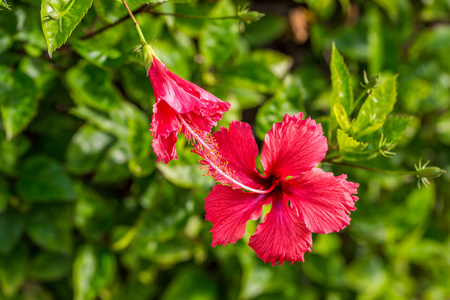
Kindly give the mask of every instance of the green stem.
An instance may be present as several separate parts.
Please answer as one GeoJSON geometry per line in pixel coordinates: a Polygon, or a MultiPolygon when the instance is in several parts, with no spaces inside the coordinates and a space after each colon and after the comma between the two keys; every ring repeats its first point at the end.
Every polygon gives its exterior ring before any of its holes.
{"type": "Polygon", "coordinates": [[[172,13],[166,13],[154,12],[150,12],[150,14],[157,16],[161,16],[159,15],[166,16],[170,16],[184,18],[198,19],[209,20],[220,20],[235,19],[239,19],[239,16],[234,16],[216,17],[212,17],[197,15],[191,15],[172,13]]]}
{"type": "Polygon", "coordinates": [[[395,171],[382,169],[378,169],[365,166],[358,165],[344,162],[334,162],[336,161],[326,159],[322,163],[338,165],[356,168],[365,170],[367,171],[379,173],[391,175],[416,176],[417,172],[415,171],[395,171]]]}
{"type": "Polygon", "coordinates": [[[123,3],[134,23],[139,36],[142,44],[143,46],[147,45],[147,43],[139,25],[137,21],[129,7],[126,1],[127,0],[122,0],[123,3]]]}

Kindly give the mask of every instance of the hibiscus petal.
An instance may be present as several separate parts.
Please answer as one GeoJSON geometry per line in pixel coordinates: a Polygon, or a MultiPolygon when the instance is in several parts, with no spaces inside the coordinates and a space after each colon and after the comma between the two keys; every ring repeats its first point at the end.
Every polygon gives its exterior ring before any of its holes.
{"type": "Polygon", "coordinates": [[[316,124],[315,121],[309,118],[302,121],[302,113],[292,116],[286,115],[281,123],[275,123],[270,131],[266,134],[261,159],[266,175],[273,175],[279,178],[285,178],[288,176],[296,176],[313,168],[324,159],[327,149],[327,142],[325,138],[320,124],[316,124]]]}
{"type": "Polygon", "coordinates": [[[164,136],[164,137],[168,136],[171,132],[176,131],[181,127],[180,121],[177,118],[176,113],[166,102],[162,101],[154,104],[153,107],[153,113],[150,132],[151,130],[155,135],[155,137],[164,136]]]}
{"type": "MultiPolygon", "coordinates": [[[[227,166],[229,170],[234,170],[237,180],[243,184],[252,188],[263,188],[268,180],[263,178],[256,169],[256,164],[255,160],[258,155],[258,147],[252,133],[250,125],[244,122],[233,121],[229,126],[229,129],[221,127],[220,131],[212,133],[217,145],[221,156],[228,162],[227,166]]],[[[222,182],[224,183],[233,184],[229,182],[222,182]]]]}
{"type": "Polygon", "coordinates": [[[264,195],[244,192],[241,190],[236,190],[228,186],[216,185],[205,200],[206,220],[212,222],[213,226],[211,230],[212,234],[212,246],[214,247],[219,244],[224,245],[231,243],[233,244],[242,237],[245,232],[246,223],[251,219],[256,219],[260,217],[263,205],[268,196],[264,195]]]}
{"type": "Polygon", "coordinates": [[[296,178],[290,179],[283,183],[283,192],[288,196],[291,201],[291,206],[296,209],[300,217],[306,225],[309,230],[316,233],[329,233],[335,231],[339,231],[349,225],[350,221],[349,213],[356,209],[354,205],[358,198],[352,195],[357,193],[358,184],[346,180],[346,175],[341,175],[336,177],[330,172],[327,173],[320,169],[316,168],[296,178]]]}
{"type": "Polygon", "coordinates": [[[157,155],[159,164],[163,159],[165,164],[166,164],[173,159],[177,159],[176,150],[176,144],[178,133],[178,131],[173,131],[166,137],[162,136],[154,137],[152,142],[152,146],[156,155],[157,155]]]}
{"type": "MultiPolygon", "coordinates": [[[[181,78],[168,70],[164,64],[154,57],[148,74],[152,84],[155,96],[156,102],[163,100],[167,102],[174,110],[182,114],[193,111],[208,105],[214,110],[213,106],[222,101],[198,86],[188,81],[181,78]],[[208,103],[212,101],[214,104],[208,103]]],[[[223,104],[227,110],[230,104],[223,104]]]]}
{"type": "Polygon", "coordinates": [[[265,263],[270,262],[273,267],[277,261],[280,265],[285,261],[291,261],[291,264],[296,261],[304,261],[304,253],[307,251],[311,252],[310,248],[312,244],[311,232],[307,229],[305,225],[298,217],[295,211],[286,204],[282,198],[282,193],[277,193],[271,197],[279,197],[273,201],[271,212],[266,215],[264,223],[259,224],[254,235],[250,238],[249,245],[265,263]]]}

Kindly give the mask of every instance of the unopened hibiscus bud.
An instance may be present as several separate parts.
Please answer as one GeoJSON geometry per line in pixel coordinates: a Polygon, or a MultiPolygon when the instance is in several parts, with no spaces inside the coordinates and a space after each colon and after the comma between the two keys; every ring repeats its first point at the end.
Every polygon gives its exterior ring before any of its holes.
{"type": "Polygon", "coordinates": [[[264,15],[266,14],[255,11],[247,11],[249,12],[244,11],[238,13],[239,19],[244,22],[249,23],[253,22],[258,21],[263,17],[266,16],[264,15]]]}
{"type": "Polygon", "coordinates": [[[416,175],[418,179],[418,185],[420,189],[420,182],[421,182],[427,187],[428,187],[430,183],[428,179],[432,179],[437,178],[446,173],[446,171],[441,169],[438,167],[427,167],[430,161],[427,161],[423,166],[421,162],[422,161],[422,157],[419,161],[418,167],[416,164],[414,166],[416,170],[416,175]]]}

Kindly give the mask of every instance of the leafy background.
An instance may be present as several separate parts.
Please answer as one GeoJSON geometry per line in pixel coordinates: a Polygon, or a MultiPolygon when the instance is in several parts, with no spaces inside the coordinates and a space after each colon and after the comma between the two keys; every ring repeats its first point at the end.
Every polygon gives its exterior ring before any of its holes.
{"type": "MultiPolygon", "coordinates": [[[[352,215],[352,224],[340,233],[314,236],[313,252],[305,255],[306,262],[273,267],[260,261],[246,243],[257,223],[249,223],[247,235],[235,245],[211,247],[210,223],[204,220],[204,199],[215,182],[201,175],[196,158],[182,140],[178,143],[179,160],[166,165],[156,163],[148,130],[153,100],[151,85],[135,49],[140,42],[121,2],[108,0],[83,1],[25,0],[9,2],[9,11],[1,1],[0,24],[0,232],[0,299],[419,299],[449,299],[450,251],[448,200],[450,196],[448,173],[426,188],[418,189],[415,176],[394,176],[326,163],[322,167],[360,183],[358,208],[352,215]]],[[[450,4],[444,0],[427,1],[389,0],[356,1],[344,0],[254,1],[250,7],[267,15],[259,21],[247,25],[232,19],[207,21],[201,17],[233,16],[244,2],[227,0],[213,1],[172,1],[141,6],[149,1],[129,0],[147,39],[154,38],[153,46],[160,59],[175,73],[202,86],[233,105],[220,124],[224,126],[235,118],[251,123],[261,146],[265,133],[286,113],[302,111],[322,121],[331,146],[330,156],[361,165],[392,170],[411,170],[421,157],[444,169],[450,170],[450,102],[449,27],[450,4]],[[371,77],[380,73],[385,85],[372,91],[384,97],[386,105],[375,107],[367,100],[360,111],[381,112],[381,118],[361,121],[348,103],[367,93],[360,85],[365,69],[371,77]],[[166,13],[192,15],[197,19],[170,16],[166,13]],[[381,133],[388,141],[379,147],[381,133]],[[395,156],[388,158],[389,154],[398,143],[395,156]]]]}

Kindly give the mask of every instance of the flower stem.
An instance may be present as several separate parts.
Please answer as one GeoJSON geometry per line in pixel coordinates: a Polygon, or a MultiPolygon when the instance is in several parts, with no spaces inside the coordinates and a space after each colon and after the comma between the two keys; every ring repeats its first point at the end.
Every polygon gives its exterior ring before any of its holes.
{"type": "Polygon", "coordinates": [[[211,17],[199,15],[190,15],[184,14],[170,13],[150,12],[150,14],[157,16],[161,16],[159,15],[166,16],[170,16],[184,18],[198,19],[209,20],[220,20],[235,19],[239,19],[239,16],[235,16],[215,17],[211,17]]]}
{"type": "Polygon", "coordinates": [[[134,23],[139,36],[142,44],[143,46],[147,45],[147,43],[139,25],[137,21],[129,7],[126,1],[127,0],[122,0],[123,3],[134,23]]]}
{"type": "MultiPolygon", "coordinates": [[[[272,185],[269,189],[265,190],[260,190],[254,189],[243,184],[231,176],[208,157],[208,155],[199,155],[208,162],[208,165],[212,167],[218,173],[225,178],[230,182],[246,190],[254,193],[263,194],[268,194],[274,189],[276,185],[272,185]]],[[[190,127],[180,114],[177,113],[179,119],[183,125],[195,140],[196,142],[200,143],[203,148],[210,153],[212,157],[216,156],[216,150],[210,145],[198,134],[190,127]]]]}
{"type": "Polygon", "coordinates": [[[329,159],[323,161],[323,163],[330,164],[338,165],[356,168],[365,170],[367,171],[379,173],[391,175],[415,176],[418,173],[415,171],[397,171],[381,169],[372,168],[370,167],[353,164],[344,162],[338,162],[331,160],[327,160],[329,159]]]}

